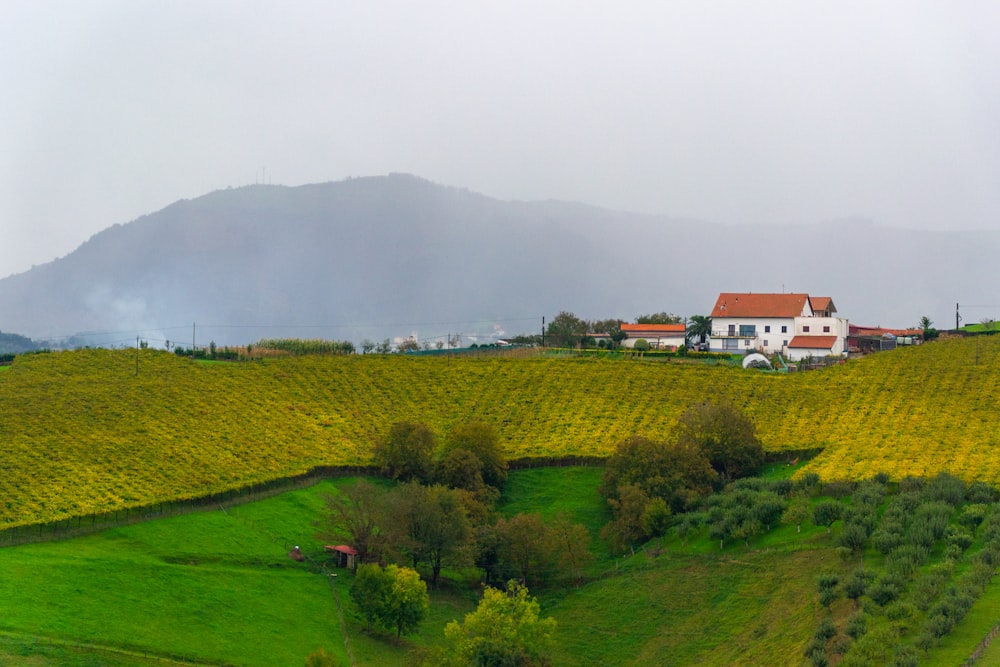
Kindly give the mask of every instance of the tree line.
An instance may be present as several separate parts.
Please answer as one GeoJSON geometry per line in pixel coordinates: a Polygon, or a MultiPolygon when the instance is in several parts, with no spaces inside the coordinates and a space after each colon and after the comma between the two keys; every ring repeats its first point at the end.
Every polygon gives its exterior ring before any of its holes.
{"type": "MultiPolygon", "coordinates": [[[[460,572],[475,569],[488,587],[479,612],[487,620],[501,601],[517,601],[510,613],[529,613],[548,637],[550,625],[537,617],[537,603],[527,598],[527,585],[551,586],[580,582],[593,557],[589,550],[590,537],[586,528],[560,515],[547,518],[531,512],[502,517],[495,506],[507,477],[507,461],[496,430],[492,425],[477,421],[455,425],[441,440],[425,423],[397,421],[373,448],[376,464],[391,484],[362,480],[344,488],[340,494],[327,496],[328,518],[322,527],[322,539],[345,539],[357,552],[358,573],[351,588],[351,597],[370,629],[395,632],[397,636],[414,631],[426,612],[427,586],[438,587],[444,569],[460,572]],[[500,597],[490,594],[490,590],[502,591],[500,597]]],[[[477,655],[475,664],[542,664],[535,652],[545,642],[532,640],[519,648],[517,636],[469,638],[469,630],[449,628],[446,633],[454,637],[453,650],[459,656],[477,655]]],[[[447,655],[431,652],[423,664],[448,664],[447,655]]],[[[476,627],[488,622],[473,616],[464,622],[476,627]]],[[[467,664],[456,657],[452,664],[467,664]]]]}
{"type": "MultiPolygon", "coordinates": [[[[627,336],[620,328],[624,321],[616,318],[593,320],[583,319],[568,311],[561,311],[549,322],[542,335],[514,337],[509,340],[514,343],[524,343],[541,344],[548,347],[581,348],[605,348],[614,349],[620,346],[627,336]],[[602,334],[601,339],[595,339],[592,334],[602,334]]],[[[696,344],[708,340],[711,334],[711,317],[695,315],[687,320],[678,315],[667,312],[661,312],[636,316],[636,324],[686,324],[686,339],[689,344],[696,344]]]]}

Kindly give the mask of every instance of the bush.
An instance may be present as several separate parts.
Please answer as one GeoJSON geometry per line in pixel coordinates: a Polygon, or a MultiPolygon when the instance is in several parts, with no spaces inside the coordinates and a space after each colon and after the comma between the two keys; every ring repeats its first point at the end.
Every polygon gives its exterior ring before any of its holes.
{"type": "Polygon", "coordinates": [[[861,613],[856,613],[848,619],[845,630],[845,633],[853,639],[856,640],[860,639],[865,633],[867,629],[867,624],[868,618],[867,614],[861,613]]]}
{"type": "Polygon", "coordinates": [[[814,634],[814,638],[821,640],[828,640],[836,635],[836,628],[832,620],[827,617],[822,620],[817,628],[816,632],[814,634]]]}
{"type": "Polygon", "coordinates": [[[981,481],[977,481],[969,485],[966,494],[966,498],[969,503],[980,504],[991,504],[1000,499],[997,489],[981,481]]]}
{"type": "Polygon", "coordinates": [[[870,582],[875,577],[874,573],[861,569],[854,571],[851,577],[844,584],[845,593],[848,598],[856,601],[864,595],[870,582]]]}
{"type": "Polygon", "coordinates": [[[929,480],[921,491],[921,498],[925,501],[941,501],[953,507],[961,505],[965,499],[967,489],[964,481],[947,473],[942,473],[929,480]]]}
{"type": "Polygon", "coordinates": [[[723,484],[738,478],[752,475],[764,463],[764,450],[753,423],[746,415],[732,404],[727,402],[715,403],[707,402],[689,408],[678,418],[676,443],[681,446],[696,448],[704,453],[723,484]]]}
{"type": "Polygon", "coordinates": [[[902,591],[902,586],[900,581],[897,577],[887,574],[879,578],[874,583],[870,585],[867,592],[869,597],[878,605],[884,607],[897,598],[902,591]]]}

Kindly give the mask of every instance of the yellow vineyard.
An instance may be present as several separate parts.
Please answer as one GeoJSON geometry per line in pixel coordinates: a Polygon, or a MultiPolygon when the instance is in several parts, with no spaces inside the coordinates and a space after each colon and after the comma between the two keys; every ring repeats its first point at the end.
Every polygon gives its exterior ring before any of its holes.
{"type": "Polygon", "coordinates": [[[415,358],[395,356],[299,357],[251,363],[202,363],[151,350],[133,351],[92,350],[20,357],[0,377],[0,528],[201,496],[304,472],[316,466],[368,464],[373,441],[398,420],[421,420],[442,434],[455,423],[476,419],[495,423],[511,458],[607,455],[617,442],[635,433],[666,439],[678,414],[691,402],[727,397],[753,418],[768,451],[824,448],[808,468],[827,478],[861,478],[883,470],[894,477],[949,471],[965,478],[1000,484],[1000,337],[939,342],[877,355],[823,371],[784,375],[692,364],[570,359],[415,358]]]}

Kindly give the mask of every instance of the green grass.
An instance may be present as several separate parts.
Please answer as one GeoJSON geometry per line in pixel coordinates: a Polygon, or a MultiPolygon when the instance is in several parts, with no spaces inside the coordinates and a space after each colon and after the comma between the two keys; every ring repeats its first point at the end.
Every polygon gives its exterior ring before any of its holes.
{"type": "Polygon", "coordinates": [[[559,639],[554,664],[641,665],[722,665],[801,664],[802,650],[815,628],[814,579],[818,568],[841,567],[831,550],[805,550],[779,555],[772,552],[739,549],[714,555],[666,552],[656,557],[638,555],[620,571],[590,583],[546,609],[559,622],[559,639]]]}
{"type": "Polygon", "coordinates": [[[318,645],[343,652],[343,643],[331,621],[338,617],[328,578],[288,559],[287,552],[298,542],[308,554],[319,555],[320,548],[310,523],[318,506],[318,495],[328,483],[315,488],[294,492],[254,505],[153,521],[63,542],[27,545],[0,551],[0,588],[5,610],[0,622],[3,630],[27,637],[51,638],[131,652],[175,656],[199,662],[225,661],[243,665],[297,664],[318,645]]]}
{"type": "Polygon", "coordinates": [[[604,467],[553,467],[526,469],[511,473],[500,502],[500,511],[506,516],[527,512],[538,512],[547,518],[562,513],[575,523],[581,523],[593,533],[599,533],[601,528],[610,518],[605,502],[598,492],[604,467]]]}
{"type": "MultiPolygon", "coordinates": [[[[346,571],[324,571],[315,563],[297,564],[286,557],[296,543],[312,559],[323,553],[315,522],[325,516],[324,494],[335,493],[352,479],[337,479],[247,505],[155,520],[70,540],[0,549],[0,665],[145,667],[170,664],[169,657],[206,665],[301,665],[307,655],[322,645],[346,664],[398,667],[412,647],[444,645],[443,626],[474,608],[478,591],[475,581],[448,581],[432,595],[431,612],[416,635],[398,641],[392,636],[368,635],[348,596],[352,576],[346,571]]],[[[650,543],[634,556],[612,559],[595,537],[595,562],[587,582],[577,588],[536,590],[544,613],[557,619],[553,665],[802,665],[803,649],[826,611],[817,604],[816,574],[827,570],[847,575],[858,563],[841,561],[833,548],[837,533],[806,525],[799,534],[793,526],[780,526],[746,544],[730,541],[722,551],[704,528],[682,543],[674,534],[650,543]]],[[[561,512],[596,533],[606,519],[604,502],[596,492],[601,468],[569,467],[512,471],[499,508],[504,515],[525,511],[551,516],[561,512]]],[[[994,582],[955,631],[921,660],[921,665],[960,665],[1000,616],[1000,583],[994,582]]],[[[843,621],[852,605],[842,597],[833,606],[834,617],[843,621]]],[[[998,664],[999,643],[980,664],[998,664]]]]}

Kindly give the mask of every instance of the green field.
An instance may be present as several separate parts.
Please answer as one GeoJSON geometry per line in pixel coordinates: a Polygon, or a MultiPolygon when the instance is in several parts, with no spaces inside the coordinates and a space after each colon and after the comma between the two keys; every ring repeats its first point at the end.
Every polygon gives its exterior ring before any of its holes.
{"type": "MultiPolygon", "coordinates": [[[[454,573],[441,591],[432,591],[432,612],[417,634],[398,643],[392,637],[368,636],[346,593],[351,575],[322,569],[316,522],[325,516],[323,497],[353,480],[329,481],[251,504],[156,520],[69,540],[0,549],[0,665],[107,665],[129,667],[169,664],[302,665],[306,655],[322,645],[347,665],[402,665],[407,651],[414,646],[443,644],[443,626],[474,608],[477,584],[454,573]],[[286,552],[297,543],[311,559],[305,565],[291,561],[286,552]]],[[[649,544],[635,555],[614,559],[594,534],[595,561],[582,587],[535,590],[545,613],[558,620],[553,664],[662,665],[804,665],[803,649],[824,613],[816,598],[816,575],[824,570],[847,574],[855,565],[840,559],[825,528],[781,526],[749,543],[733,542],[720,552],[716,541],[701,533],[683,545],[675,535],[649,544]]],[[[563,513],[597,532],[606,518],[604,505],[596,491],[602,469],[567,467],[514,471],[498,507],[504,515],[519,512],[563,513]]],[[[995,581],[956,630],[921,660],[920,665],[957,665],[1000,618],[1000,583],[995,581]]],[[[843,598],[834,605],[834,616],[842,618],[851,611],[843,598]]]]}

